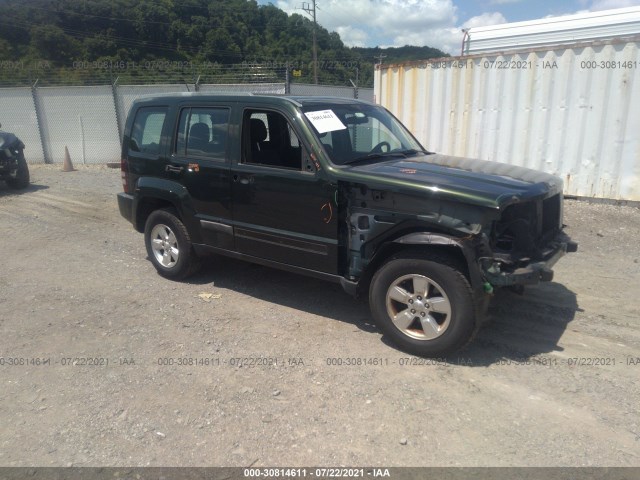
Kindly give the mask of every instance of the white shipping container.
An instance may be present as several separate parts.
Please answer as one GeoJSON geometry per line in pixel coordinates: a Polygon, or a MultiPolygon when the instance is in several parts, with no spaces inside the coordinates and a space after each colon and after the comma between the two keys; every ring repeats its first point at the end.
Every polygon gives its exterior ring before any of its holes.
{"type": "Polygon", "coordinates": [[[527,21],[472,28],[467,31],[463,47],[463,55],[483,54],[503,52],[516,49],[520,50],[525,49],[574,44],[589,41],[597,41],[609,39],[616,39],[640,34],[640,7],[630,7],[617,9],[546,18],[527,21]]]}
{"type": "Polygon", "coordinates": [[[451,155],[486,159],[524,166],[561,176],[564,180],[566,194],[588,197],[640,201],[640,57],[640,36],[626,41],[608,41],[498,54],[479,55],[383,66],[376,69],[374,87],[376,101],[397,115],[428,149],[451,155]]]}

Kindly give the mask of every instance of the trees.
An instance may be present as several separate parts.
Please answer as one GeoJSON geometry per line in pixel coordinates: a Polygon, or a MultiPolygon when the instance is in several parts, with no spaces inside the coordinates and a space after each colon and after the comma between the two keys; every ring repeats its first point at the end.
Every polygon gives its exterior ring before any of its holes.
{"type": "MultiPolygon", "coordinates": [[[[96,61],[127,65],[125,70],[111,73],[125,81],[137,78],[141,81],[167,80],[167,71],[130,71],[150,61],[165,60],[190,65],[189,75],[211,74],[227,70],[238,64],[260,66],[262,75],[267,67],[281,73],[287,64],[303,74],[297,80],[307,82],[312,81],[311,31],[313,22],[299,14],[288,15],[272,4],[260,5],[253,0],[8,0],[0,3],[0,59],[28,63],[47,61],[58,78],[83,81],[72,68],[75,61],[90,64],[96,61]]],[[[361,86],[372,85],[374,53],[382,50],[346,48],[338,34],[319,27],[317,31],[320,83],[350,85],[349,80],[359,77],[361,86]]],[[[399,60],[409,56],[441,56],[442,52],[426,47],[403,47],[392,54],[384,50],[390,62],[395,54],[399,60]]],[[[3,72],[0,81],[10,82],[10,74],[3,72]]],[[[44,85],[48,77],[41,72],[37,76],[44,85]]],[[[94,78],[104,75],[105,71],[93,71],[94,78]]],[[[178,78],[183,79],[185,72],[179,72],[178,78]]]]}
{"type": "Polygon", "coordinates": [[[73,37],[65,33],[62,29],[55,25],[46,24],[32,27],[30,31],[30,46],[33,56],[59,63],[66,63],[75,58],[81,53],[81,43],[73,37]]]}

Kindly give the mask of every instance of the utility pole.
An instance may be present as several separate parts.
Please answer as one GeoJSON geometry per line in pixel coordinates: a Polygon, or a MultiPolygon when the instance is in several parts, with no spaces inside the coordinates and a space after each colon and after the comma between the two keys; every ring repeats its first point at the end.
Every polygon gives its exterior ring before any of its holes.
{"type": "Polygon", "coordinates": [[[314,82],[317,86],[318,82],[318,78],[317,69],[318,64],[317,55],[317,38],[316,31],[317,27],[316,16],[316,0],[312,0],[311,5],[307,2],[303,2],[302,9],[308,14],[312,16],[313,20],[313,45],[312,49],[313,55],[313,70],[314,82]]]}
{"type": "MultiPolygon", "coordinates": [[[[387,57],[387,55],[379,54],[377,58],[378,60],[378,65],[382,65],[382,59],[387,57]]],[[[376,58],[375,56],[374,58],[376,58]]]]}
{"type": "MultiPolygon", "coordinates": [[[[354,89],[354,98],[358,100],[359,94],[358,88],[359,78],[359,69],[360,68],[356,67],[356,78],[355,83],[352,79],[348,79],[352,85],[354,89]]],[[[355,130],[354,133],[355,135],[355,130]]]]}

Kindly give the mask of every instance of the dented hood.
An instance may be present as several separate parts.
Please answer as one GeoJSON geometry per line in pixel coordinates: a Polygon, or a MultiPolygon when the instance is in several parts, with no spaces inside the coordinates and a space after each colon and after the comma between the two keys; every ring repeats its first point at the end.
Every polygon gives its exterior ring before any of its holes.
{"type": "Polygon", "coordinates": [[[420,154],[410,158],[394,157],[387,159],[378,159],[369,163],[350,166],[342,171],[367,176],[367,184],[384,183],[389,186],[393,185],[395,190],[420,190],[431,195],[437,195],[444,199],[456,200],[492,208],[501,208],[524,199],[550,196],[561,192],[563,184],[560,178],[546,173],[518,166],[495,162],[436,154],[424,155],[420,154]]]}

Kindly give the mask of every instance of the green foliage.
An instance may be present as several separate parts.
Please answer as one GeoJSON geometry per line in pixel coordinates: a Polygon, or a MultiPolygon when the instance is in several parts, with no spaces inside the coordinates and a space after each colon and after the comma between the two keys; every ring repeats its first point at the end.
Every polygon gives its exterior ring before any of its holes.
{"type": "MultiPolygon", "coordinates": [[[[38,79],[40,84],[69,83],[84,84],[109,83],[118,78],[120,83],[193,82],[199,77],[202,83],[249,81],[284,81],[286,67],[297,72],[292,81],[307,83],[313,82],[313,70],[311,40],[314,23],[307,17],[299,14],[288,15],[272,4],[260,6],[252,0],[0,0],[0,59],[13,68],[0,70],[0,84],[25,85],[38,79]]],[[[319,84],[351,85],[350,80],[357,81],[360,86],[372,86],[374,58],[381,54],[386,55],[385,63],[445,56],[439,50],[428,47],[405,47],[394,49],[347,48],[342,42],[338,34],[317,26],[319,84]]]]}
{"type": "Polygon", "coordinates": [[[387,64],[429,59],[434,58],[448,57],[449,55],[436,48],[404,45],[403,47],[394,47],[384,48],[376,47],[372,48],[354,47],[352,50],[363,58],[374,58],[379,59],[381,54],[383,56],[382,61],[387,64]]]}

